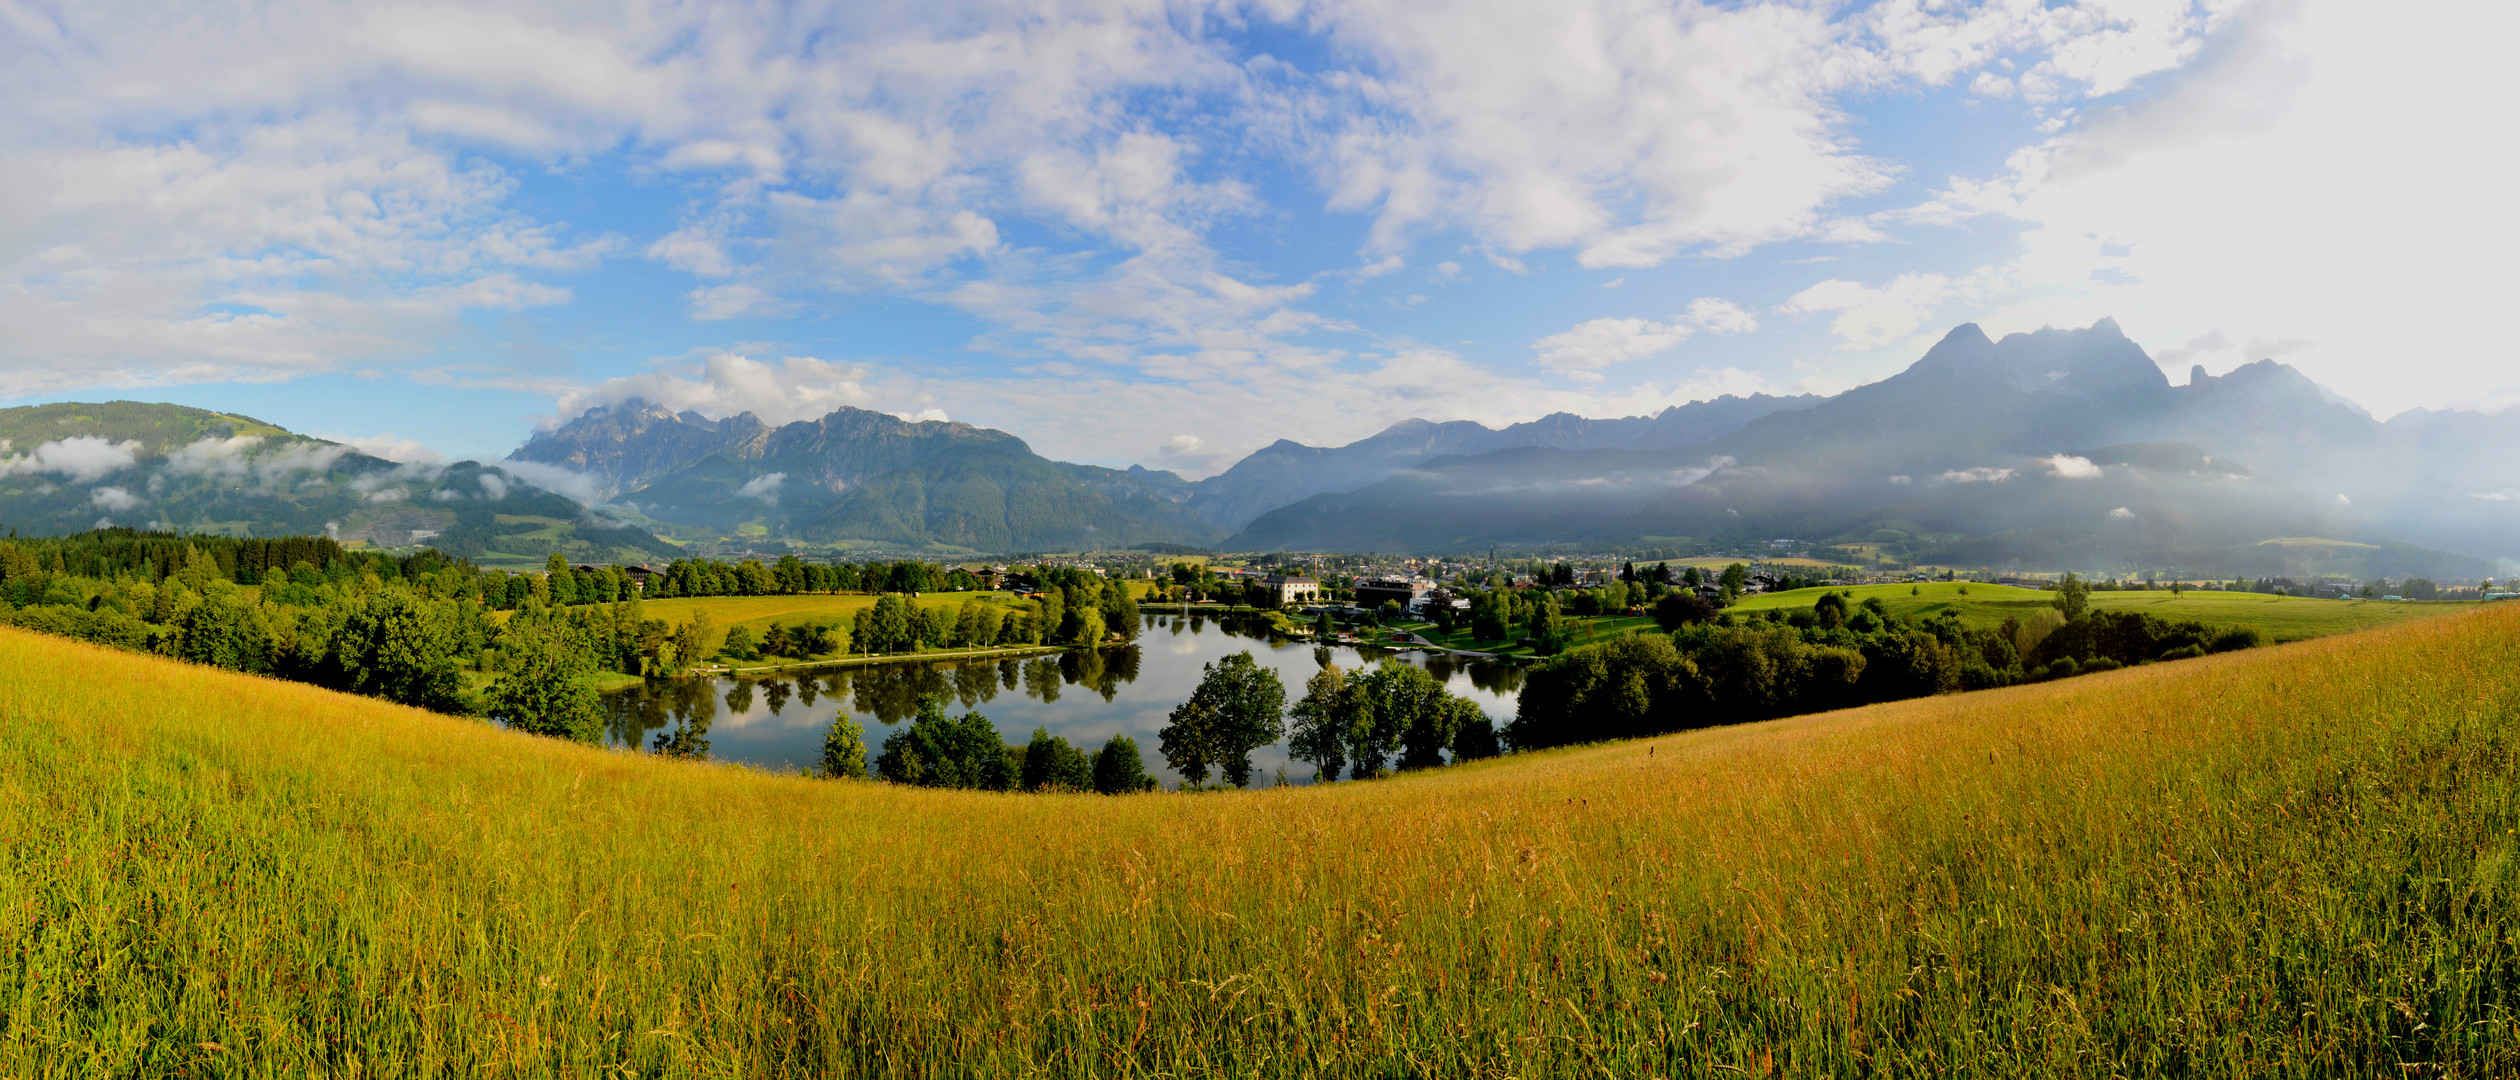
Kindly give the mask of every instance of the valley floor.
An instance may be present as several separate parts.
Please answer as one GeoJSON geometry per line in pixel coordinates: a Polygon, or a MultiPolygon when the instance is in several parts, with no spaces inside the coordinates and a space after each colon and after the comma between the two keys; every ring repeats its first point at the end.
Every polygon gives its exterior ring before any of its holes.
{"type": "Polygon", "coordinates": [[[2520,604],[2201,660],[1313,788],[1117,797],[979,794],[807,779],[589,749],[301,686],[0,629],[0,1071],[15,1075],[1267,1076],[2164,1075],[2498,1076],[2520,1069],[2520,880],[2520,604]]]}

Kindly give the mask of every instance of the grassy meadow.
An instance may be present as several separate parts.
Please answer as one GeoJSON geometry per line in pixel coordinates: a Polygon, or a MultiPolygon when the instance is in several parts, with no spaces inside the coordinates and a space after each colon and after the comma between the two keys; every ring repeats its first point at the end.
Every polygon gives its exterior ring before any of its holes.
{"type": "MultiPolygon", "coordinates": [[[[874,606],[877,598],[872,594],[840,593],[784,595],[685,597],[642,601],[647,617],[679,625],[690,621],[698,612],[706,612],[716,625],[723,629],[740,625],[764,632],[773,622],[792,625],[805,621],[819,625],[847,625],[858,609],[874,606]]],[[[1005,600],[1005,593],[964,592],[956,593],[928,593],[915,598],[903,597],[920,609],[940,605],[953,608],[973,599],[1005,600]]]]}
{"type": "MultiPolygon", "coordinates": [[[[2147,591],[2095,591],[2088,595],[2092,609],[2102,611],[2136,611],[2171,620],[2193,620],[2217,626],[2254,626],[2279,643],[2397,623],[2475,607],[2474,603],[2323,599],[2250,593],[2188,590],[2175,597],[2166,590],[2147,591]]],[[[1744,597],[1729,610],[1748,613],[1771,609],[1808,609],[1824,591],[1851,592],[1857,602],[1878,596],[1895,616],[1926,619],[1954,609],[1971,628],[1989,628],[2052,604],[2055,593],[2009,586],[1975,583],[1924,583],[1818,588],[1744,597]]]]}
{"type": "Polygon", "coordinates": [[[1034,796],[895,789],[606,752],[288,684],[0,629],[0,1073],[27,1076],[1793,1076],[2500,1076],[2520,1070],[2520,772],[2520,604],[2306,642],[2029,686],[1500,760],[1372,782],[1206,795],[1034,796]]]}

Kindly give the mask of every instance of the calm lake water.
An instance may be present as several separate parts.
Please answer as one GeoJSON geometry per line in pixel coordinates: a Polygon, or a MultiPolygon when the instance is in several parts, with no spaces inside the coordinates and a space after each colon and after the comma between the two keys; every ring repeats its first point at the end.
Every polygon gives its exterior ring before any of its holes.
{"type": "MultiPolygon", "coordinates": [[[[884,737],[914,716],[922,697],[945,697],[953,713],[976,710],[989,718],[1008,742],[1021,744],[1040,726],[1091,753],[1116,733],[1136,739],[1150,771],[1172,787],[1180,778],[1162,766],[1157,735],[1171,711],[1190,696],[1206,663],[1245,649],[1280,674],[1291,704],[1319,664],[1312,644],[1270,641],[1202,615],[1148,614],[1140,637],[1129,646],[1007,660],[907,663],[831,668],[770,678],[660,680],[605,695],[610,742],[648,750],[658,735],[694,721],[707,723],[712,758],[778,769],[811,770],[818,767],[825,732],[843,710],[863,724],[870,751],[879,752],[884,737]]],[[[1352,672],[1389,656],[1428,669],[1454,694],[1474,701],[1500,724],[1512,717],[1522,672],[1510,662],[1458,661],[1440,654],[1332,646],[1330,661],[1352,672]]],[[[1254,753],[1255,784],[1266,784],[1283,763],[1292,782],[1310,782],[1312,766],[1288,762],[1283,743],[1254,753]]]]}

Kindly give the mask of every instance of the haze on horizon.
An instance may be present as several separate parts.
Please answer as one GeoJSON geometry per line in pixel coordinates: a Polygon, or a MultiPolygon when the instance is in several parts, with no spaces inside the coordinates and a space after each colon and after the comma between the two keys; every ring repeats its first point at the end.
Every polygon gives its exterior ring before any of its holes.
{"type": "Polygon", "coordinates": [[[1344,444],[1406,417],[1504,424],[1557,410],[1616,417],[1725,393],[1833,392],[1901,370],[1957,322],[2003,333],[2114,318],[2175,380],[2273,357],[2382,416],[2413,407],[2497,408],[2520,400],[2520,368],[2501,320],[2517,229],[2489,106],[2512,8],[2424,9],[2274,0],[1937,3],[1863,4],[1109,4],[480,6],[0,4],[0,404],[130,397],[233,410],[400,458],[499,457],[548,421],[631,395],[716,416],[750,410],[775,424],[849,405],[1008,429],[1051,458],[1209,474],[1276,438],[1344,444]]]}

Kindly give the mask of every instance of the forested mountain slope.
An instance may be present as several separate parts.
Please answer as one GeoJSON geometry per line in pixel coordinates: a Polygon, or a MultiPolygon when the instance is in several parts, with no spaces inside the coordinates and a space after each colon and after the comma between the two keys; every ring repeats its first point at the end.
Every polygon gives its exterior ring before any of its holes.
{"type": "Polygon", "coordinates": [[[566,554],[582,560],[644,561],[676,550],[648,533],[598,515],[495,467],[465,461],[448,466],[399,464],[246,417],[163,403],[61,403],[0,410],[0,524],[33,535],[57,535],[114,525],[247,536],[321,535],[394,547],[421,542],[459,556],[566,554]]]}

